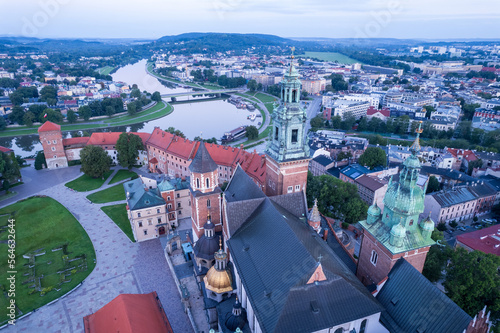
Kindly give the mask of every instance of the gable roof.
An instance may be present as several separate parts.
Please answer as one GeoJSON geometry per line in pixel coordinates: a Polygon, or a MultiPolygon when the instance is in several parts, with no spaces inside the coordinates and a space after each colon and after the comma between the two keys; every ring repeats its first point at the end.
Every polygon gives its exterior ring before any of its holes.
{"type": "Polygon", "coordinates": [[[461,187],[443,192],[439,192],[432,194],[430,194],[436,201],[441,207],[450,207],[454,205],[470,201],[476,199],[476,196],[466,187],[461,187]]]}
{"type": "Polygon", "coordinates": [[[262,202],[227,242],[234,263],[240,276],[250,302],[263,332],[285,331],[294,332],[315,331],[381,312],[382,308],[350,270],[343,263],[329,247],[306,223],[306,218],[300,219],[273,202],[267,197],[262,202]],[[317,264],[317,257],[320,253],[323,257],[322,266],[329,280],[320,282],[319,291],[306,297],[304,290],[314,289],[317,285],[306,285],[317,264]],[[309,316],[312,298],[322,307],[317,317],[313,321],[297,320],[309,316]],[[330,299],[318,297],[326,294],[330,299]],[[345,308],[349,311],[339,311],[339,308],[345,308]],[[288,324],[293,316],[293,325],[288,324]]]}
{"type": "Polygon", "coordinates": [[[133,134],[139,136],[144,145],[148,139],[151,135],[149,133],[137,132],[94,132],[89,139],[87,145],[116,145],[119,138],[122,133],[126,133],[133,134]]]}
{"type": "Polygon", "coordinates": [[[195,156],[190,164],[189,169],[191,172],[200,173],[204,173],[211,172],[219,168],[210,155],[208,151],[204,142],[200,142],[198,149],[195,156]]]}
{"type": "Polygon", "coordinates": [[[489,227],[479,230],[462,234],[456,237],[457,242],[461,243],[465,245],[473,250],[477,250],[486,253],[494,254],[500,256],[500,225],[494,225],[489,227]]]}
{"type": "Polygon", "coordinates": [[[38,128],[38,133],[42,132],[53,131],[60,131],[61,127],[61,126],[57,124],[50,121],[46,121],[45,123],[38,128]]]}
{"type": "Polygon", "coordinates": [[[170,133],[164,131],[157,127],[156,127],[151,134],[146,143],[148,145],[154,146],[155,148],[162,149],[167,149],[174,135],[170,133]]]}
{"type": "Polygon", "coordinates": [[[83,317],[85,333],[105,333],[109,332],[132,333],[148,332],[165,333],[173,333],[171,326],[159,300],[155,291],[148,294],[121,294],[116,297],[110,302],[93,314],[83,317]]]}
{"type": "Polygon", "coordinates": [[[237,165],[231,179],[224,192],[224,195],[227,202],[239,201],[259,198],[263,198],[266,196],[259,187],[251,179],[245,172],[240,165],[237,165]]]}
{"type": "Polygon", "coordinates": [[[453,333],[465,331],[472,318],[427,279],[402,257],[396,263],[391,270],[387,280],[376,298],[386,309],[381,315],[381,322],[392,332],[411,333],[415,332],[430,333],[453,333]]]}
{"type": "Polygon", "coordinates": [[[123,186],[126,194],[128,206],[130,210],[134,210],[157,206],[161,205],[165,205],[165,200],[161,197],[159,192],[157,188],[150,189],[146,189],[140,178],[138,178],[124,183],[123,186]]]}

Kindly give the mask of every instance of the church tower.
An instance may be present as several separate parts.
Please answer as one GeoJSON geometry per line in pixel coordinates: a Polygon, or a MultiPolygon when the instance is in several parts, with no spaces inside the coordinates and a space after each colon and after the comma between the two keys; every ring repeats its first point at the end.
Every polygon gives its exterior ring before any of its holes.
{"type": "Polygon", "coordinates": [[[307,119],[306,112],[300,105],[301,85],[298,72],[293,63],[294,56],[292,52],[290,65],[285,74],[281,83],[281,100],[279,104],[275,104],[273,113],[271,116],[273,124],[266,152],[267,157],[266,162],[266,195],[271,196],[294,192],[298,192],[306,189],[307,176],[309,160],[309,148],[305,139],[305,127],[307,119]]]}
{"type": "Polygon", "coordinates": [[[189,167],[190,172],[190,191],[192,216],[193,242],[195,242],[204,234],[204,226],[209,218],[214,225],[216,233],[222,230],[221,217],[221,190],[218,185],[219,184],[217,171],[218,167],[211,157],[206,147],[204,142],[200,142],[197,152],[189,167]]]}
{"type": "Polygon", "coordinates": [[[427,253],[431,245],[436,243],[430,238],[434,227],[434,222],[428,218],[419,222],[419,216],[424,210],[424,201],[426,184],[423,190],[417,184],[420,171],[420,162],[417,155],[420,150],[419,135],[422,131],[420,124],[415,141],[410,148],[411,154],[404,162],[400,173],[398,182],[392,182],[392,177],[389,182],[387,191],[384,197],[384,208],[383,213],[376,203],[368,208],[367,220],[359,222],[363,229],[363,236],[358,263],[357,276],[365,285],[376,284],[386,277],[398,259],[403,257],[420,272],[422,272],[427,253]]]}

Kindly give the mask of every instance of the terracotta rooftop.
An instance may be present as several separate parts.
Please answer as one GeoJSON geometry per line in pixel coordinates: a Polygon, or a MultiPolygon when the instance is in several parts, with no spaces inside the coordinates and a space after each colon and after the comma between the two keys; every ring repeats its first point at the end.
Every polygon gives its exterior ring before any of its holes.
{"type": "Polygon", "coordinates": [[[43,125],[38,128],[38,132],[56,131],[60,131],[61,127],[61,126],[50,121],[46,121],[43,125]]]}
{"type": "Polygon", "coordinates": [[[0,151],[6,153],[8,153],[14,151],[11,149],[6,147],[0,146],[0,151]]]}
{"type": "Polygon", "coordinates": [[[85,146],[89,140],[89,137],[75,137],[73,138],[63,139],[63,146],[69,146],[80,145],[85,146]]]}
{"type": "Polygon", "coordinates": [[[156,291],[148,294],[120,294],[110,302],[95,313],[84,317],[84,333],[107,333],[111,332],[130,333],[155,332],[156,333],[173,333],[171,326],[159,300],[156,291]]]}
{"type": "Polygon", "coordinates": [[[457,236],[457,242],[463,244],[472,249],[500,256],[500,225],[494,225],[489,227],[479,230],[467,233],[457,236]]]}
{"type": "Polygon", "coordinates": [[[146,143],[148,145],[150,145],[156,147],[156,148],[166,150],[170,144],[172,139],[174,135],[170,133],[164,131],[159,128],[155,128],[146,143]]]}
{"type": "MultiPolygon", "coordinates": [[[[124,132],[93,132],[88,142],[89,145],[115,145],[119,138],[119,136],[124,132]]],[[[133,132],[129,132],[129,133],[137,135],[141,138],[144,145],[151,135],[149,133],[133,132]]]]}

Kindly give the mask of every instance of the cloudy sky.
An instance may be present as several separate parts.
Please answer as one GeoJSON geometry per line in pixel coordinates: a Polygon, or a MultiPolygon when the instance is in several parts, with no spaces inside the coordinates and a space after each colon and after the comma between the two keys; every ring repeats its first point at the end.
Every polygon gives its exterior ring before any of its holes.
{"type": "Polygon", "coordinates": [[[127,0],[0,0],[0,35],[21,35],[33,37],[86,37],[153,38],[187,32],[226,32],[275,34],[284,37],[323,37],[340,38],[363,37],[422,38],[500,38],[500,0],[494,0],[292,0],[141,0],[137,1],[127,0]]]}

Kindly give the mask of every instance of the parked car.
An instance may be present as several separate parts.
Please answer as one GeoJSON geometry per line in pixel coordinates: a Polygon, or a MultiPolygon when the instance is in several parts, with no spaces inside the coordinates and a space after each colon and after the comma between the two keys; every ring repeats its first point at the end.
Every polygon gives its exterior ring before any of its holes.
{"type": "Polygon", "coordinates": [[[474,228],[476,229],[480,229],[481,227],[481,225],[475,225],[474,228]]]}
{"type": "Polygon", "coordinates": [[[454,231],[448,230],[446,230],[447,233],[451,235],[453,232],[454,231]]]}
{"type": "Polygon", "coordinates": [[[488,224],[492,224],[493,223],[492,220],[488,219],[484,219],[481,221],[488,224]]]}

